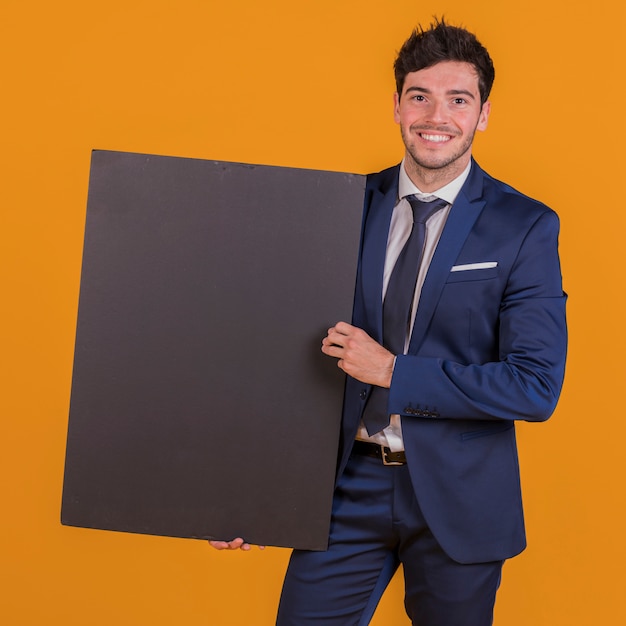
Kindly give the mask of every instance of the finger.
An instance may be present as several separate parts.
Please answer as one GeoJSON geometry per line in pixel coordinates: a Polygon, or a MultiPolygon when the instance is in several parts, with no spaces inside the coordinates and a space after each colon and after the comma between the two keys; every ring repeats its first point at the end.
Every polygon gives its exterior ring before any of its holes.
{"type": "Polygon", "coordinates": [[[331,343],[333,342],[333,338],[337,338],[342,336],[333,328],[329,328],[331,329],[328,329],[327,336],[322,340],[331,343]]]}
{"type": "Polygon", "coordinates": [[[244,544],[244,540],[241,538],[237,538],[231,541],[213,540],[209,540],[209,544],[214,548],[220,550],[234,550],[242,548],[244,544]]]}
{"type": "Polygon", "coordinates": [[[343,347],[339,341],[341,340],[337,339],[333,339],[332,337],[326,337],[322,342],[322,349],[341,348],[343,347]]]}
{"type": "Polygon", "coordinates": [[[325,355],[336,358],[339,358],[343,356],[343,349],[341,346],[337,346],[336,344],[329,343],[322,345],[321,350],[325,355]]]}
{"type": "Polygon", "coordinates": [[[334,326],[334,330],[338,333],[342,335],[346,335],[349,334],[354,327],[352,325],[342,321],[340,321],[334,326]]]}
{"type": "Polygon", "coordinates": [[[322,345],[325,346],[332,345],[332,342],[330,338],[330,334],[322,339],[322,345]]]}
{"type": "Polygon", "coordinates": [[[337,329],[333,328],[334,329],[329,329],[328,334],[323,341],[330,345],[334,345],[342,347],[349,336],[347,333],[343,333],[338,331],[337,329]]]}
{"type": "Polygon", "coordinates": [[[327,337],[330,338],[335,337],[339,337],[344,335],[344,333],[341,333],[336,326],[329,328],[327,332],[327,337]]]}

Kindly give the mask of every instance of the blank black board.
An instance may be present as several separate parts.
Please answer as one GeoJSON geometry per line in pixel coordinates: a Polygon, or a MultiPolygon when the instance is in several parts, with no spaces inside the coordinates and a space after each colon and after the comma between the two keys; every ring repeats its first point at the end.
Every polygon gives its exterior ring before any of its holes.
{"type": "Polygon", "coordinates": [[[177,537],[230,539],[240,535],[251,543],[319,550],[326,549],[337,451],[344,378],[336,363],[319,351],[327,327],[351,315],[365,177],[353,174],[94,150],[92,156],[63,491],[61,521],[66,525],[177,537]]]}

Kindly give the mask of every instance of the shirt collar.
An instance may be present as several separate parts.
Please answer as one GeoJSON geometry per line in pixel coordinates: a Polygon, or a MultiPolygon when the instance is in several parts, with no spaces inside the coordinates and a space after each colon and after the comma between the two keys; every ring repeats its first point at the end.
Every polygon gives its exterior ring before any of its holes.
{"type": "Polygon", "coordinates": [[[400,167],[399,178],[399,198],[403,198],[408,195],[416,195],[421,199],[426,200],[430,200],[434,197],[440,198],[452,205],[470,173],[471,166],[471,159],[463,172],[456,178],[439,189],[429,193],[422,192],[411,180],[405,170],[405,160],[403,159],[400,167]]]}

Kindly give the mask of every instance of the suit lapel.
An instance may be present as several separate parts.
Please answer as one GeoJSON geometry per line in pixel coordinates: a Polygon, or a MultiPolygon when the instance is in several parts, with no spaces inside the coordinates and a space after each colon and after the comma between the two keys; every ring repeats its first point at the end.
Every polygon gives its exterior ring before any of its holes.
{"type": "Polygon", "coordinates": [[[450,272],[474,224],[485,204],[482,198],[482,191],[484,174],[474,161],[471,172],[453,204],[427,274],[420,296],[409,347],[409,353],[413,354],[417,353],[422,343],[450,272]]]}
{"type": "Polygon", "coordinates": [[[367,331],[378,341],[382,341],[382,286],[388,234],[392,213],[397,200],[397,188],[398,170],[396,166],[391,172],[378,186],[372,188],[371,202],[365,218],[367,222],[364,235],[361,261],[362,265],[361,270],[363,294],[363,305],[365,309],[367,324],[367,331]]]}

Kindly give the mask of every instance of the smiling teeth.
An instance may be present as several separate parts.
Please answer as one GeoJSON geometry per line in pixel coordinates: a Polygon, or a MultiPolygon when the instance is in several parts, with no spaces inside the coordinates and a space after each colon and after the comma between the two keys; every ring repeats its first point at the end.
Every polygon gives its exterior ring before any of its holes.
{"type": "Polygon", "coordinates": [[[425,139],[429,141],[438,142],[443,142],[447,141],[451,138],[450,137],[446,135],[434,135],[426,134],[422,133],[421,135],[423,139],[425,139]]]}

